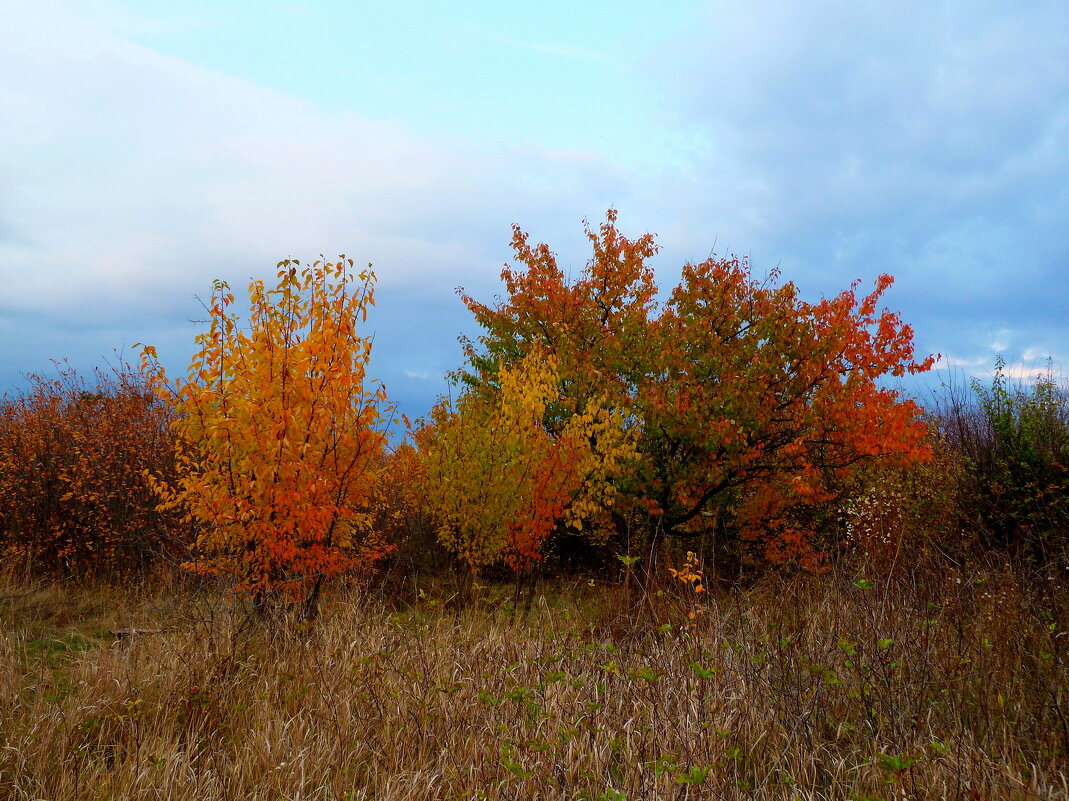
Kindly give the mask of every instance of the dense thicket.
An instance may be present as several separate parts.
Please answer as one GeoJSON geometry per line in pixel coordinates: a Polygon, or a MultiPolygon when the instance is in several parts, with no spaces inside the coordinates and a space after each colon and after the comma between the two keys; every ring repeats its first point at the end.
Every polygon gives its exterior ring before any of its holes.
{"type": "Polygon", "coordinates": [[[172,423],[176,412],[153,395],[141,374],[129,368],[99,372],[89,381],[64,367],[54,380],[32,374],[26,392],[0,400],[0,551],[6,564],[28,573],[68,577],[111,575],[141,568],[154,561],[180,558],[190,536],[171,512],[160,510],[143,473],[149,469],[162,476],[174,476],[172,423]]]}
{"type": "Polygon", "coordinates": [[[1066,565],[1069,554],[1069,387],[1057,379],[1050,368],[1029,382],[1008,379],[1003,359],[996,360],[994,377],[988,385],[974,379],[968,388],[948,387],[933,405],[933,415],[950,448],[960,460],[961,491],[958,498],[962,525],[975,531],[984,547],[1001,550],[1034,563],[1066,565]]]}

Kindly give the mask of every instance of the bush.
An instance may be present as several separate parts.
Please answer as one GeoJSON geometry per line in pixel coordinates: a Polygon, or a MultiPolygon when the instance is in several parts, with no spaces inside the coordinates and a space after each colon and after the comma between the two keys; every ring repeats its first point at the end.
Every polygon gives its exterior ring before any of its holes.
{"type": "Polygon", "coordinates": [[[0,400],[0,554],[12,564],[23,564],[26,573],[60,576],[114,574],[141,567],[162,557],[176,557],[187,539],[173,516],[156,511],[156,500],[145,481],[143,470],[169,475],[173,470],[172,411],[149,391],[141,375],[125,367],[109,373],[98,370],[92,383],[64,368],[54,380],[31,374],[29,388],[24,394],[0,400]]]}
{"type": "Polygon", "coordinates": [[[962,509],[966,522],[974,525],[984,544],[1043,564],[1065,563],[1069,551],[1069,390],[1050,370],[1037,376],[1030,385],[1010,382],[1005,373],[1005,362],[999,358],[990,387],[973,380],[970,393],[948,391],[937,409],[938,425],[963,458],[965,469],[962,509]]]}
{"type": "Polygon", "coordinates": [[[935,549],[947,554],[960,554],[963,544],[976,541],[962,528],[959,510],[962,503],[963,462],[952,444],[933,427],[930,438],[931,460],[908,468],[876,462],[861,464],[845,484],[842,493],[832,504],[836,525],[829,526],[833,538],[826,545],[828,553],[884,570],[914,562],[920,553],[935,549]]]}
{"type": "Polygon", "coordinates": [[[377,466],[378,476],[370,500],[372,527],[391,550],[384,562],[383,578],[395,584],[424,575],[440,575],[446,573],[452,564],[451,556],[438,541],[436,530],[425,502],[421,488],[425,480],[423,465],[419,454],[410,442],[405,440],[382,457],[381,463],[377,466]]]}

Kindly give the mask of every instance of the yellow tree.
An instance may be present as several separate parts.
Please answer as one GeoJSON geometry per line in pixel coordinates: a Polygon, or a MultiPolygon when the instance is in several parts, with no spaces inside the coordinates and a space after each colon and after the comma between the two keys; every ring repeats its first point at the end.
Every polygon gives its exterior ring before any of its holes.
{"type": "Polygon", "coordinates": [[[235,298],[223,281],[214,283],[209,330],[196,338],[199,347],[185,381],[169,381],[151,346],[142,350],[142,366],[156,392],[175,404],[179,479],[153,481],[163,509],[179,510],[199,531],[189,570],[232,576],[238,593],[249,595],[260,615],[276,600],[303,601],[305,617],[314,617],[324,579],[373,563],[386,550],[371,531],[367,504],[386,438],[378,426],[386,398],[382,387],[369,387],[365,375],[372,344],[356,331],[373,302],[374,274],[369,270],[353,273],[353,261],[340,257],[337,262],[318,261],[308,267],[289,260],[279,263],[276,288],[267,289],[262,281],[253,281],[249,288],[251,313],[247,330],[230,308],[235,298]]]}
{"type": "Polygon", "coordinates": [[[618,415],[608,412],[596,401],[589,402],[581,414],[570,415],[556,435],[544,426],[547,408],[560,397],[557,359],[536,350],[513,366],[500,368],[491,391],[468,390],[455,404],[443,399],[433,409],[430,423],[416,433],[425,470],[425,492],[430,509],[436,518],[439,540],[473,573],[483,566],[501,562],[520,572],[542,557],[542,544],[560,523],[595,533],[600,529],[589,525],[595,513],[611,505],[615,491],[611,479],[634,452],[633,439],[618,415]]]}

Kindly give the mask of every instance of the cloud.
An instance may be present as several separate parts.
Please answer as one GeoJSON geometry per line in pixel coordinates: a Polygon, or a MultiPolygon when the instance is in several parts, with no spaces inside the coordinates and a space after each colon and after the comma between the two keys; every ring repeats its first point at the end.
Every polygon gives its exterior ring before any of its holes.
{"type": "MultiPolygon", "coordinates": [[[[374,262],[379,278],[379,313],[403,336],[395,357],[403,361],[447,344],[455,352],[458,283],[490,294],[506,256],[512,221],[533,221],[551,229],[577,220],[592,197],[602,209],[623,193],[619,171],[592,154],[547,151],[529,143],[489,150],[473,142],[428,139],[414,134],[400,121],[370,119],[352,111],[327,112],[300,98],[210,70],[132,43],[54,2],[7,12],[0,50],[0,268],[6,289],[0,300],[0,324],[10,332],[25,331],[23,344],[7,352],[0,370],[9,383],[16,371],[45,369],[49,358],[75,357],[86,364],[138,340],[183,348],[172,364],[183,366],[197,328],[187,321],[203,316],[194,294],[208,292],[212,278],[224,278],[240,291],[251,276],[271,278],[278,259],[347,253],[359,263],[374,262]]],[[[403,384],[405,367],[388,370],[403,384]]]]}
{"type": "Polygon", "coordinates": [[[1069,16],[1059,4],[817,2],[800,4],[777,0],[762,0],[742,6],[718,3],[659,61],[665,111],[700,144],[691,180],[678,188],[676,206],[692,208],[691,220],[714,220],[719,232],[769,266],[778,264],[807,291],[833,292],[853,279],[891,271],[899,280],[889,302],[907,312],[926,348],[956,347],[971,354],[983,353],[994,330],[1013,329],[1018,346],[1066,352],[1069,252],[1069,147],[1069,16]]]}
{"type": "MultiPolygon", "coordinates": [[[[561,101],[543,94],[533,107],[510,106],[508,125],[468,139],[416,132],[411,119],[373,118],[354,105],[330,111],[298,97],[140,46],[124,37],[157,27],[211,25],[191,11],[163,21],[111,0],[98,0],[84,16],[80,5],[44,0],[6,9],[0,44],[0,332],[14,345],[0,357],[0,382],[10,383],[17,370],[46,370],[49,358],[71,356],[89,364],[136,341],[151,342],[180,369],[203,313],[194,297],[220,276],[240,291],[250,276],[269,278],[278,259],[347,253],[359,263],[374,262],[381,283],[370,323],[376,334],[375,369],[414,415],[429,406],[428,380],[458,365],[457,333],[472,333],[470,317],[452,293],[461,284],[482,300],[495,294],[513,221],[553,247],[565,269],[576,274],[590,253],[578,220],[617,207],[626,233],[658,232],[665,251],[655,261],[663,287],[676,283],[680,263],[734,250],[751,256],[757,273],[777,265],[809,295],[834,292],[887,271],[899,279],[886,301],[916,327],[919,350],[949,353],[962,365],[992,364],[996,351],[1067,361],[1069,238],[1069,61],[1069,18],[1057,4],[813,2],[710,3],[658,46],[628,32],[625,17],[613,18],[612,49],[598,45],[597,9],[585,9],[589,24],[573,33],[495,29],[496,41],[551,43],[571,82],[632,74],[626,92],[613,83],[561,101]],[[525,112],[537,117],[535,131],[553,130],[581,101],[586,115],[571,120],[600,120],[587,139],[568,128],[568,148],[546,148],[534,135],[503,141],[501,131],[524,131],[525,112]],[[620,69],[582,72],[592,62],[581,55],[619,53],[620,69]]],[[[476,110],[474,84],[449,96],[476,110]]],[[[476,109],[492,120],[497,108],[476,109]]]]}

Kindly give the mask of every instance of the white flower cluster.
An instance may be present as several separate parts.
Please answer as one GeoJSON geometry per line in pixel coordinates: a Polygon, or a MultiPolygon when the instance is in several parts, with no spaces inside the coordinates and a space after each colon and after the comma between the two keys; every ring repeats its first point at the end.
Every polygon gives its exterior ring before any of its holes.
{"type": "Polygon", "coordinates": [[[846,541],[850,546],[871,553],[891,548],[900,538],[903,532],[903,511],[904,499],[900,491],[894,488],[875,486],[869,488],[862,494],[848,501],[843,505],[840,513],[846,534],[846,541]]]}

